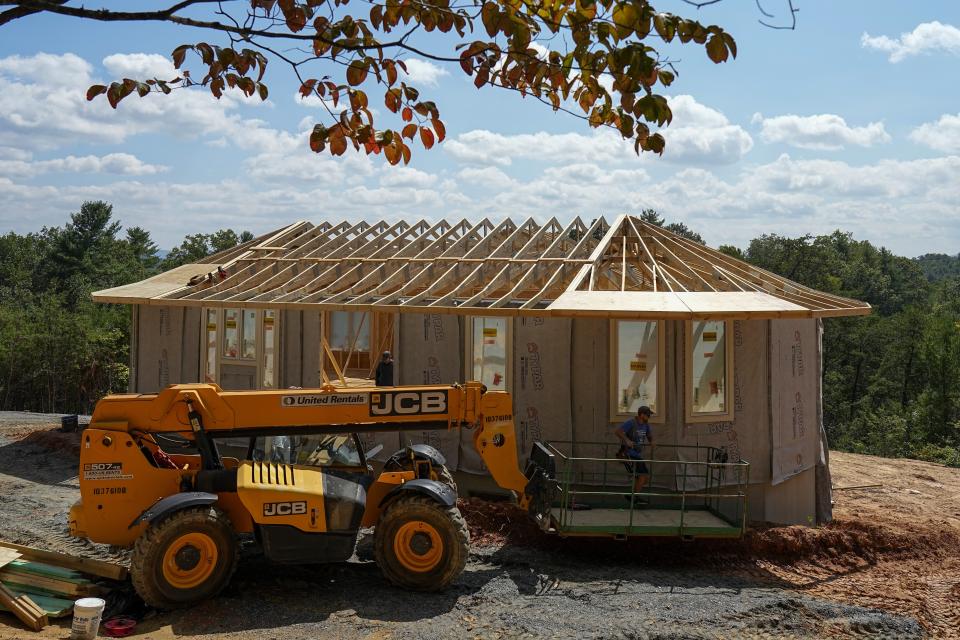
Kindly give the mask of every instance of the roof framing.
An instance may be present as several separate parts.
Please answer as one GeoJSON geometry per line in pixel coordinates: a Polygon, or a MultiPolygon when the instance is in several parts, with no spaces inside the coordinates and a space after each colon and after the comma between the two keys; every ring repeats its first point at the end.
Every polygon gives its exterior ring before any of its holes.
{"type": "Polygon", "coordinates": [[[538,315],[628,317],[814,317],[868,314],[870,305],[811,289],[630,216],[620,215],[609,225],[603,217],[587,223],[578,217],[563,225],[555,217],[542,224],[530,217],[519,224],[508,218],[501,221],[428,221],[311,223],[300,221],[223,252],[143,281],[93,293],[98,302],[186,306],[367,310],[478,315],[538,315]]]}

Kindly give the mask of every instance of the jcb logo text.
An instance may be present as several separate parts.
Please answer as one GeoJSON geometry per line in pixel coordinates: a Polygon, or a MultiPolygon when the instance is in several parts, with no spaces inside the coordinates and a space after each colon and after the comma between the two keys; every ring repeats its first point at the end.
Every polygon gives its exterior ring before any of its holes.
{"type": "Polygon", "coordinates": [[[385,392],[371,394],[370,415],[406,415],[429,414],[441,414],[447,411],[447,391],[437,390],[435,391],[385,392]]]}
{"type": "Polygon", "coordinates": [[[263,506],[263,515],[266,517],[300,515],[306,514],[307,510],[307,505],[306,501],[296,501],[294,502],[281,502],[265,503],[263,506]]]}

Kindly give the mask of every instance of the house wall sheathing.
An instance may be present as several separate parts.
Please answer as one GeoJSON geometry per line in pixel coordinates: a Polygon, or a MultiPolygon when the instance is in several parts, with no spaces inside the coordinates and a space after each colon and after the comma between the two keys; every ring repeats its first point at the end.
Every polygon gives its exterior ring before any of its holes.
{"type": "MultiPolygon", "coordinates": [[[[734,420],[724,422],[687,424],[682,400],[685,362],[683,321],[664,321],[665,355],[664,423],[652,426],[656,443],[723,447],[751,463],[749,496],[750,519],[804,524],[815,511],[814,467],[820,458],[819,332],[817,319],[795,320],[734,320],[734,420]]],[[[585,442],[614,442],[613,430],[621,418],[610,416],[610,321],[604,318],[519,318],[514,320],[514,356],[510,389],[513,394],[521,465],[535,440],[571,441],[574,456],[598,456],[585,442]]],[[[136,337],[132,392],[153,392],[169,384],[200,380],[201,309],[137,305],[134,310],[136,337]]],[[[469,363],[464,362],[465,319],[449,314],[399,314],[396,320],[397,377],[400,384],[445,384],[468,379],[469,363]]],[[[318,311],[283,310],[281,324],[281,387],[315,387],[320,385],[321,318],[318,311]]],[[[381,461],[408,441],[429,443],[443,452],[451,469],[474,474],[485,474],[485,467],[472,446],[470,430],[363,435],[366,448],[384,444],[376,458],[381,461]]],[[[656,485],[675,488],[674,476],[657,471],[656,485]]]]}
{"type": "MultiPolygon", "coordinates": [[[[463,343],[461,337],[461,323],[457,316],[428,314],[399,314],[399,347],[395,349],[397,365],[399,369],[399,385],[450,384],[462,380],[463,343]]],[[[444,455],[451,470],[456,470],[461,466],[460,453],[460,441],[461,435],[459,431],[426,430],[393,434],[394,449],[408,443],[426,443],[436,448],[444,455]]]]}

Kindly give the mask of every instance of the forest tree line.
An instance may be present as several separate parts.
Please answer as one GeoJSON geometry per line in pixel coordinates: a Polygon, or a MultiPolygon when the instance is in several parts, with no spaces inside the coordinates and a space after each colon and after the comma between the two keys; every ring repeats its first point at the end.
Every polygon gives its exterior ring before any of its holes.
{"type": "MultiPolygon", "coordinates": [[[[792,238],[770,234],[752,240],[746,248],[720,247],[726,253],[816,289],[870,303],[875,311],[867,317],[825,319],[823,400],[825,425],[833,448],[894,457],[912,457],[960,466],[960,255],[930,254],[913,259],[899,256],[839,230],[829,235],[792,238]]],[[[225,229],[212,234],[191,234],[163,257],[147,230],[137,227],[122,229],[108,203],[87,201],[64,225],[22,235],[11,232],[0,237],[0,409],[87,414],[100,396],[128,388],[130,312],[127,306],[92,303],[90,292],[133,282],[253,239],[252,234],[225,229]]],[[[701,237],[681,223],[667,224],[656,212],[646,211],[642,218],[702,243],[701,237]]]]}

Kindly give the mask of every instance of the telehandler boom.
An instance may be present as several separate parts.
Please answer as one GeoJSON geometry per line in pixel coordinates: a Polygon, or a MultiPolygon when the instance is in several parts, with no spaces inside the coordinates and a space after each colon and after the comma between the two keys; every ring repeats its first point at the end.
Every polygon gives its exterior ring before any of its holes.
{"type": "Polygon", "coordinates": [[[162,608],[184,607],[217,594],[228,584],[238,561],[238,534],[254,534],[270,560],[291,563],[340,562],[351,557],[360,527],[374,527],[374,555],[386,578],[398,586],[421,590],[443,589],[462,572],[468,555],[469,533],[456,505],[456,488],[441,453],[426,445],[411,445],[393,455],[376,478],[368,464],[357,433],[473,428],[473,444],[499,486],[513,491],[522,508],[529,504],[528,480],[519,468],[510,394],[488,391],[478,382],[461,385],[306,389],[263,391],[225,391],[213,384],[173,385],[154,395],[109,395],[97,404],[89,428],[83,432],[79,475],[81,497],[69,513],[70,533],[94,542],[133,547],[131,573],[136,590],[148,604],[162,608]],[[221,456],[218,440],[243,438],[249,444],[244,459],[221,456]],[[187,442],[199,453],[178,454],[173,449],[187,442]]]}

